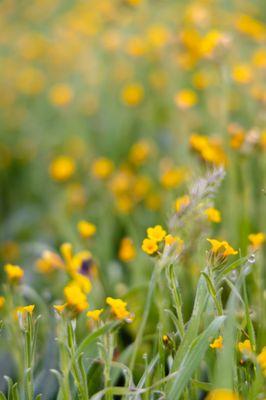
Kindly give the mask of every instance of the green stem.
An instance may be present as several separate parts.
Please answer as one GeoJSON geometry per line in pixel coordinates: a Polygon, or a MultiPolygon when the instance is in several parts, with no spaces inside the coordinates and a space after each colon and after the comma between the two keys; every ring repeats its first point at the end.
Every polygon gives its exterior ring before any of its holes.
{"type": "Polygon", "coordinates": [[[145,307],[142,320],[134,343],[133,345],[133,349],[129,367],[132,371],[135,365],[135,363],[137,355],[138,350],[141,343],[147,321],[149,314],[153,295],[156,284],[157,271],[155,267],[152,275],[149,286],[147,298],[145,307]]]}

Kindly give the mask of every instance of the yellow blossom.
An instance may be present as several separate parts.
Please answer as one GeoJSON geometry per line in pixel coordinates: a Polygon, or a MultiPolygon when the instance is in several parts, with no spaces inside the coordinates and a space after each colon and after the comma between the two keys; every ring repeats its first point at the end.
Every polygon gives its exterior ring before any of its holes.
{"type": "Polygon", "coordinates": [[[95,160],[92,165],[92,173],[96,178],[101,179],[105,179],[109,177],[113,171],[114,167],[113,162],[107,158],[103,157],[100,157],[95,160]]]}
{"type": "Polygon", "coordinates": [[[77,228],[81,236],[85,238],[89,238],[93,236],[94,235],[96,231],[96,227],[93,223],[83,220],[82,220],[78,222],[77,228]]]}
{"type": "Polygon", "coordinates": [[[151,143],[143,139],[139,141],[135,143],[134,143],[130,150],[129,154],[129,158],[132,163],[137,166],[141,165],[146,161],[149,156],[151,152],[151,143]]]}
{"type": "Polygon", "coordinates": [[[220,336],[218,338],[213,341],[210,345],[211,348],[214,349],[219,349],[223,348],[223,338],[224,337],[220,336]]]}
{"type": "Polygon", "coordinates": [[[142,250],[146,253],[150,255],[155,254],[153,253],[157,252],[158,248],[157,242],[151,239],[147,238],[145,238],[142,243],[142,250]]]}
{"type": "Polygon", "coordinates": [[[119,254],[118,252],[119,259],[125,262],[129,262],[133,260],[135,258],[136,254],[135,248],[133,242],[131,238],[126,237],[121,240],[119,250],[119,254]]]}
{"type": "Polygon", "coordinates": [[[209,208],[205,210],[205,214],[207,215],[209,221],[217,223],[221,222],[221,215],[219,211],[217,209],[213,208],[209,208]]]}
{"type": "Polygon", "coordinates": [[[140,104],[143,99],[144,95],[144,91],[143,86],[137,83],[131,83],[124,87],[122,91],[121,96],[122,99],[125,104],[131,107],[134,107],[140,104]]]}
{"type": "Polygon", "coordinates": [[[174,188],[179,185],[183,183],[186,178],[187,174],[187,171],[183,168],[169,168],[162,174],[161,179],[161,183],[165,188],[169,189],[174,188]]]}
{"type": "Polygon", "coordinates": [[[17,311],[23,313],[27,313],[31,315],[32,315],[33,311],[35,307],[35,305],[28,305],[26,306],[21,306],[17,308],[17,311]]]}
{"type": "Polygon", "coordinates": [[[47,250],[42,253],[41,258],[39,258],[36,262],[36,266],[39,272],[46,274],[46,273],[50,273],[57,269],[62,269],[64,265],[62,259],[55,253],[51,251],[47,250]]]}
{"type": "Polygon", "coordinates": [[[91,318],[95,321],[99,321],[100,317],[101,313],[102,315],[103,309],[94,309],[96,310],[92,310],[88,311],[86,315],[90,318],[91,318]]]}
{"type": "Polygon", "coordinates": [[[65,181],[72,177],[76,170],[76,166],[75,162],[71,157],[67,156],[57,156],[51,163],[49,169],[50,174],[53,179],[57,181],[65,181]]]}
{"type": "Polygon", "coordinates": [[[65,304],[57,305],[53,305],[53,308],[60,314],[62,314],[66,307],[67,307],[67,303],[63,303],[65,304]]]}
{"type": "Polygon", "coordinates": [[[7,263],[4,267],[4,269],[7,275],[9,281],[13,283],[17,283],[20,282],[24,275],[24,272],[22,268],[16,265],[8,264],[7,263]]]}
{"type": "Polygon", "coordinates": [[[221,252],[224,257],[226,257],[230,255],[234,255],[238,254],[238,251],[234,250],[226,241],[219,241],[215,239],[207,239],[207,240],[212,246],[211,252],[216,253],[221,252]]]}
{"type": "Polygon", "coordinates": [[[252,348],[250,340],[246,340],[242,342],[239,342],[238,345],[238,349],[241,353],[245,353],[246,354],[252,352],[252,348]]]}
{"type": "Polygon", "coordinates": [[[64,289],[64,293],[67,303],[67,305],[71,308],[76,312],[81,312],[87,308],[88,308],[89,304],[88,304],[86,295],[83,292],[78,284],[74,282],[70,282],[64,289]]]}
{"type": "Polygon", "coordinates": [[[5,302],[5,298],[2,296],[0,296],[0,311],[4,306],[5,302]]]}
{"type": "Polygon", "coordinates": [[[252,247],[255,249],[257,249],[261,247],[265,241],[266,239],[266,235],[262,232],[260,232],[255,234],[255,233],[249,235],[248,238],[251,243],[252,247]]]}
{"type": "Polygon", "coordinates": [[[166,235],[166,231],[163,229],[161,225],[157,225],[153,227],[149,227],[147,230],[147,234],[148,238],[154,241],[155,242],[159,242],[163,240],[166,235]]]}
{"type": "Polygon", "coordinates": [[[232,77],[237,83],[242,84],[246,84],[251,82],[252,76],[251,68],[249,65],[245,64],[238,64],[234,66],[232,72],[232,77]]]}
{"type": "Polygon", "coordinates": [[[176,212],[179,212],[184,210],[190,203],[190,197],[188,195],[184,195],[184,196],[177,198],[175,202],[175,208],[176,212]]]}
{"type": "Polygon", "coordinates": [[[165,244],[170,246],[171,245],[176,242],[177,238],[173,236],[170,234],[169,234],[165,236],[164,241],[165,239],[165,244]]]}
{"type": "Polygon", "coordinates": [[[241,400],[241,399],[238,394],[228,389],[215,389],[209,393],[206,400],[241,400]]]}
{"type": "Polygon", "coordinates": [[[119,319],[125,319],[129,317],[130,315],[129,311],[126,309],[127,303],[123,301],[120,299],[115,299],[111,297],[107,297],[106,302],[111,308],[112,311],[115,316],[119,319]]]}
{"type": "Polygon", "coordinates": [[[179,91],[175,96],[174,100],[176,105],[181,109],[184,110],[189,109],[194,106],[197,102],[198,101],[196,93],[193,91],[188,89],[184,89],[184,90],[179,91]]]}
{"type": "Polygon", "coordinates": [[[266,377],[266,345],[262,350],[260,354],[257,356],[257,360],[260,366],[265,377],[266,377]]]}
{"type": "Polygon", "coordinates": [[[66,84],[56,84],[56,85],[52,87],[49,93],[49,97],[52,104],[59,107],[63,107],[69,104],[71,101],[73,97],[73,92],[70,86],[66,84]]]}

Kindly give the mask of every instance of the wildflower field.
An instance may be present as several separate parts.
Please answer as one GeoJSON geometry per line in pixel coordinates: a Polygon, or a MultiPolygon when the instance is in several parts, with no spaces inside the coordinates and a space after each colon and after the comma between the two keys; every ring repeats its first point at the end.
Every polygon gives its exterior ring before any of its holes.
{"type": "Polygon", "coordinates": [[[0,258],[1,262],[0,309],[0,400],[142,400],[266,400],[266,270],[265,266],[266,216],[266,2],[260,0],[1,0],[0,5],[0,189],[0,258]]]}

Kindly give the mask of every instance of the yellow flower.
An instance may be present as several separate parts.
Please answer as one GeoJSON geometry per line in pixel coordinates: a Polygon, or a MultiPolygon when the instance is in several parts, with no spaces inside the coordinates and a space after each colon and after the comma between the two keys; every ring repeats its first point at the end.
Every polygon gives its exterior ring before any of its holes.
{"type": "Polygon", "coordinates": [[[85,238],[89,238],[93,236],[94,235],[96,231],[96,227],[93,223],[83,220],[82,220],[78,222],[77,228],[81,236],[85,238]]]}
{"type": "Polygon", "coordinates": [[[31,315],[32,315],[33,311],[35,307],[35,305],[28,305],[26,306],[22,306],[17,308],[17,311],[23,313],[27,313],[31,315]]]}
{"type": "Polygon", "coordinates": [[[196,93],[193,91],[188,89],[184,89],[184,90],[179,91],[175,96],[174,100],[176,105],[181,109],[184,110],[189,109],[195,105],[196,104],[197,104],[198,99],[196,93]]]}
{"type": "Polygon", "coordinates": [[[166,231],[163,229],[161,225],[157,225],[153,227],[149,227],[147,230],[147,234],[148,238],[154,241],[155,242],[159,242],[163,240],[166,235],[166,231]]]}
{"type": "Polygon", "coordinates": [[[238,394],[228,389],[215,389],[209,393],[206,400],[241,400],[238,394]]]}
{"type": "Polygon", "coordinates": [[[179,212],[184,210],[190,203],[190,197],[188,195],[184,195],[184,196],[177,198],[175,202],[175,208],[176,212],[179,212]]]}
{"type": "Polygon", "coordinates": [[[45,82],[45,78],[43,72],[40,70],[36,68],[31,67],[27,67],[17,71],[16,84],[18,90],[22,93],[29,96],[38,94],[43,90],[45,82]]]}
{"type": "Polygon", "coordinates": [[[4,306],[5,302],[5,298],[2,296],[0,296],[0,308],[1,310],[4,306]]]}
{"type": "Polygon", "coordinates": [[[265,69],[266,67],[266,49],[264,48],[259,48],[254,52],[252,61],[255,66],[259,68],[265,69]]]}
{"type": "Polygon", "coordinates": [[[156,241],[153,240],[148,238],[145,238],[142,243],[142,250],[146,253],[150,255],[154,254],[158,250],[158,246],[156,242],[156,241]]]}
{"type": "Polygon", "coordinates": [[[220,336],[218,338],[213,341],[210,345],[211,348],[214,349],[222,349],[223,347],[223,338],[224,337],[220,336]]]}
{"type": "Polygon", "coordinates": [[[207,239],[208,242],[212,245],[212,249],[211,250],[213,253],[217,253],[221,251],[221,252],[225,258],[226,257],[230,255],[234,255],[238,254],[238,251],[234,250],[226,241],[219,241],[215,239],[207,239]]]}
{"type": "Polygon", "coordinates": [[[252,349],[250,340],[246,340],[242,342],[239,342],[238,345],[238,350],[242,353],[248,354],[248,353],[252,352],[252,349]]]}
{"type": "Polygon", "coordinates": [[[100,317],[101,313],[102,315],[103,309],[94,309],[96,310],[92,310],[88,311],[86,315],[90,318],[91,318],[95,321],[99,321],[100,317]]]}
{"type": "Polygon", "coordinates": [[[251,243],[253,248],[256,249],[260,248],[263,244],[265,242],[266,236],[264,233],[260,232],[255,234],[250,234],[248,237],[248,238],[251,243]]]}
{"type": "Polygon", "coordinates": [[[165,239],[165,244],[170,246],[176,242],[177,238],[173,236],[170,234],[169,234],[165,236],[164,241],[165,239]]]}
{"type": "Polygon", "coordinates": [[[166,188],[168,189],[173,188],[183,183],[186,178],[187,174],[187,171],[183,168],[174,168],[170,169],[167,169],[162,175],[160,181],[161,179],[161,184],[166,188]]]}
{"type": "Polygon", "coordinates": [[[96,178],[101,179],[105,179],[109,177],[113,171],[114,167],[113,162],[107,158],[103,157],[100,157],[95,160],[92,165],[92,173],[96,178]]]}
{"type": "Polygon", "coordinates": [[[66,84],[56,84],[56,85],[52,87],[49,93],[49,97],[52,104],[59,107],[63,107],[69,104],[71,101],[73,97],[73,92],[70,86],[66,84]]]}
{"type": "Polygon", "coordinates": [[[261,22],[256,19],[255,19],[248,15],[242,14],[241,15],[237,17],[236,24],[237,29],[242,33],[247,35],[251,37],[256,40],[265,40],[266,36],[266,32],[265,25],[261,22]]]}
{"type": "Polygon", "coordinates": [[[148,42],[152,47],[158,48],[162,47],[167,44],[169,37],[169,33],[165,27],[166,26],[160,25],[152,25],[154,26],[150,26],[147,32],[147,36],[148,42]]]}
{"type": "Polygon", "coordinates": [[[262,350],[260,354],[257,356],[257,360],[263,372],[264,376],[266,376],[266,345],[262,350]]]}
{"type": "Polygon", "coordinates": [[[129,84],[123,88],[121,95],[123,102],[127,105],[132,107],[136,106],[142,102],[144,95],[144,91],[143,86],[137,83],[131,83],[133,84],[129,84]]]}
{"type": "Polygon", "coordinates": [[[115,316],[119,319],[125,319],[129,317],[130,315],[129,311],[126,309],[127,303],[123,301],[120,299],[115,299],[111,297],[107,297],[106,302],[111,308],[112,311],[115,316]]]}
{"type": "Polygon", "coordinates": [[[75,172],[76,168],[75,162],[71,157],[65,156],[59,156],[53,160],[50,165],[49,170],[51,176],[54,180],[59,181],[65,181],[72,177],[75,172]]]}
{"type": "Polygon", "coordinates": [[[67,307],[67,303],[63,303],[65,304],[57,305],[53,305],[53,308],[60,314],[62,314],[66,307],[67,307]]]}
{"type": "Polygon", "coordinates": [[[135,143],[131,148],[129,154],[129,158],[132,163],[137,166],[141,165],[146,161],[149,156],[151,152],[151,143],[143,139],[135,143]]]}
{"type": "Polygon", "coordinates": [[[221,215],[219,211],[217,209],[213,208],[209,208],[205,210],[205,214],[207,215],[209,221],[217,223],[221,222],[221,215]]]}
{"type": "Polygon", "coordinates": [[[9,281],[13,283],[17,283],[20,282],[24,275],[24,272],[22,268],[16,265],[8,264],[7,263],[4,267],[4,269],[7,275],[9,281]]]}
{"type": "Polygon", "coordinates": [[[39,258],[36,262],[36,266],[39,272],[46,274],[46,273],[50,273],[57,269],[62,269],[64,265],[62,259],[55,253],[51,251],[47,250],[42,253],[41,258],[39,258]]]}
{"type": "Polygon", "coordinates": [[[121,240],[119,250],[119,254],[118,252],[119,259],[125,262],[129,262],[133,260],[135,257],[136,253],[134,245],[132,239],[131,239],[127,237],[121,240]]]}
{"type": "Polygon", "coordinates": [[[64,293],[67,303],[67,305],[71,308],[76,312],[81,312],[87,308],[88,308],[89,304],[88,304],[86,295],[83,292],[78,284],[74,282],[70,282],[64,289],[64,293]]]}
{"type": "Polygon", "coordinates": [[[250,83],[252,79],[252,75],[251,68],[249,65],[245,64],[238,64],[234,66],[232,72],[232,77],[237,83],[241,84],[245,84],[250,83]]]}

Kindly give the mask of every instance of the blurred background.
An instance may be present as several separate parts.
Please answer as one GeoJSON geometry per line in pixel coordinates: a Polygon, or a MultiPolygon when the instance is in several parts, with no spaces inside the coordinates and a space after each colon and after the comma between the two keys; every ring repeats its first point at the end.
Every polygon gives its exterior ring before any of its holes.
{"type": "MultiPolygon", "coordinates": [[[[88,249],[93,254],[102,286],[94,295],[95,304],[106,295],[123,295],[131,288],[142,283],[150,274],[146,256],[139,250],[146,228],[157,223],[165,225],[173,210],[173,203],[176,198],[185,194],[191,182],[214,167],[223,166],[227,174],[215,206],[221,211],[222,223],[211,225],[212,235],[223,237],[244,253],[248,250],[248,233],[262,231],[265,219],[266,69],[266,9],[264,0],[192,0],[95,0],[85,1],[51,0],[21,1],[3,0],[0,4],[0,133],[1,137],[0,154],[1,209],[0,256],[2,264],[9,262],[21,265],[26,270],[26,279],[50,305],[59,296],[60,277],[51,270],[42,268],[36,261],[46,249],[57,251],[62,242],[71,242],[76,250],[88,249]],[[82,237],[77,226],[79,220],[87,220],[96,226],[96,232],[89,239],[82,237]]],[[[185,263],[191,273],[191,288],[187,292],[187,310],[191,307],[190,295],[204,257],[205,242],[200,242],[200,254],[195,247],[185,263]]],[[[131,296],[132,307],[137,314],[145,300],[145,291],[131,296]]],[[[204,224],[201,231],[202,236],[210,229],[204,224]]]]}

